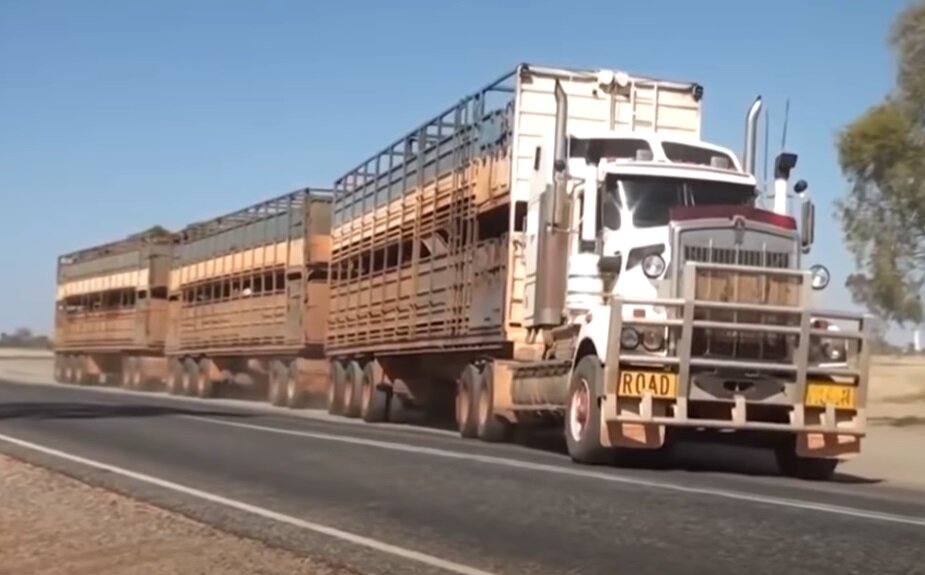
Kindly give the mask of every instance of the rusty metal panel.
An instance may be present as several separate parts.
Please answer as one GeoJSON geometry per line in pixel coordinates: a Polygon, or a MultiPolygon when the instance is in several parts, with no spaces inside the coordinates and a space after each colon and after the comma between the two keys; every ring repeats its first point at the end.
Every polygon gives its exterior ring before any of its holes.
{"type": "Polygon", "coordinates": [[[169,280],[170,305],[169,310],[170,324],[166,348],[170,354],[217,352],[245,353],[271,349],[298,350],[306,345],[308,329],[305,321],[318,323],[314,316],[307,318],[309,308],[317,303],[305,300],[313,294],[305,288],[306,283],[326,276],[329,252],[327,239],[330,226],[330,194],[327,190],[304,189],[276,197],[208,221],[195,223],[180,232],[181,243],[173,260],[169,280]]]}

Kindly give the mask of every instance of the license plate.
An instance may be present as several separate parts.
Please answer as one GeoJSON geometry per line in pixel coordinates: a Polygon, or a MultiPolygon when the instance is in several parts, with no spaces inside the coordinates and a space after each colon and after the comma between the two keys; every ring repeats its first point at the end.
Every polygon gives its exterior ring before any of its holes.
{"type": "Polygon", "coordinates": [[[805,405],[813,407],[824,407],[830,403],[837,409],[854,409],[856,401],[856,388],[852,386],[823,383],[816,383],[808,382],[807,384],[805,405]]]}
{"type": "Polygon", "coordinates": [[[626,397],[643,397],[647,391],[655,398],[677,398],[677,374],[666,372],[638,371],[624,371],[619,372],[618,395],[626,397]]]}

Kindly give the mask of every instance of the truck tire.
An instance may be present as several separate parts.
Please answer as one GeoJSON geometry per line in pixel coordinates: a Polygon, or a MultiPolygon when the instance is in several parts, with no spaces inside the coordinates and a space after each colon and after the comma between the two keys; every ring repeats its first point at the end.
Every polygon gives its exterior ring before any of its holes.
{"type": "Polygon", "coordinates": [[[332,415],[340,415],[342,412],[344,389],[346,381],[346,373],[343,365],[340,361],[334,360],[330,363],[329,380],[326,399],[328,413],[332,415]]]}
{"type": "Polygon", "coordinates": [[[363,389],[364,375],[364,370],[356,360],[352,360],[347,363],[343,399],[343,415],[350,418],[356,418],[360,416],[363,389]]]}
{"type": "Polygon", "coordinates": [[[784,476],[807,480],[820,481],[826,481],[832,478],[839,463],[838,459],[820,458],[808,458],[797,455],[794,447],[790,445],[785,447],[778,447],[775,451],[776,460],[780,473],[784,476]]]}
{"type": "Polygon", "coordinates": [[[122,381],[124,389],[136,390],[141,388],[140,362],[139,358],[130,356],[126,358],[123,364],[122,381]]]}
{"type": "Polygon", "coordinates": [[[298,369],[297,362],[293,361],[286,370],[287,374],[285,389],[285,402],[286,406],[292,409],[298,409],[304,407],[306,403],[305,394],[300,385],[300,373],[298,369]]]}
{"type": "Polygon", "coordinates": [[[168,393],[172,395],[181,395],[182,389],[183,365],[179,359],[170,359],[169,370],[167,376],[166,385],[168,393]]]}
{"type": "Polygon", "coordinates": [[[189,396],[194,395],[199,371],[199,367],[196,361],[190,357],[184,360],[183,366],[182,389],[182,395],[189,396]]]}
{"type": "Polygon", "coordinates": [[[78,385],[88,385],[88,380],[85,368],[86,361],[84,356],[76,356],[73,361],[73,376],[74,382],[78,385]]]}
{"type": "Polygon", "coordinates": [[[274,360],[270,363],[268,377],[268,402],[274,406],[281,407],[285,405],[285,400],[286,386],[288,378],[288,371],[282,363],[274,360]]]}
{"type": "Polygon", "coordinates": [[[570,383],[564,426],[565,435],[568,452],[573,461],[586,464],[601,464],[611,462],[611,451],[601,445],[600,434],[601,417],[600,406],[597,398],[603,383],[603,367],[599,359],[594,355],[587,355],[580,359],[573,371],[570,383]]]}
{"type": "Polygon", "coordinates": [[[75,384],[75,358],[72,356],[65,356],[63,360],[64,370],[64,383],[71,384],[75,384]]]}
{"type": "Polygon", "coordinates": [[[364,421],[371,423],[385,422],[388,417],[389,401],[389,391],[379,386],[379,382],[375,381],[375,376],[374,361],[370,361],[364,366],[363,375],[361,402],[361,416],[364,421]]]}
{"type": "Polygon", "coordinates": [[[493,364],[488,361],[477,380],[475,397],[477,406],[477,436],[482,440],[488,442],[501,442],[507,439],[512,428],[509,422],[505,419],[496,415],[493,408],[494,390],[493,364]]]}
{"type": "Polygon", "coordinates": [[[211,398],[214,394],[214,383],[211,378],[211,361],[205,358],[204,358],[199,361],[196,383],[196,395],[201,398],[211,398]]]}
{"type": "Polygon", "coordinates": [[[65,364],[66,360],[62,355],[56,354],[54,362],[54,381],[58,383],[65,383],[65,371],[66,373],[65,364]]]}
{"type": "Polygon", "coordinates": [[[480,387],[481,375],[474,364],[467,364],[460,375],[457,381],[456,406],[456,417],[457,427],[461,437],[466,438],[474,438],[478,436],[478,401],[477,394],[480,387]]]}

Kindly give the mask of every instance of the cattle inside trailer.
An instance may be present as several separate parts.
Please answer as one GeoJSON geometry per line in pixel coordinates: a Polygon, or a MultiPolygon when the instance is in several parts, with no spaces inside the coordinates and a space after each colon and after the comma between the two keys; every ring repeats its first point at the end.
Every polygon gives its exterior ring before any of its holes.
{"type": "Polygon", "coordinates": [[[326,370],[322,350],[328,301],[327,273],[330,248],[330,191],[304,188],[204,222],[189,225],[180,232],[170,272],[169,293],[170,318],[166,349],[169,360],[167,386],[171,393],[210,397],[222,384],[257,388],[274,404],[295,407],[304,403],[314,391],[323,392],[326,370]]]}

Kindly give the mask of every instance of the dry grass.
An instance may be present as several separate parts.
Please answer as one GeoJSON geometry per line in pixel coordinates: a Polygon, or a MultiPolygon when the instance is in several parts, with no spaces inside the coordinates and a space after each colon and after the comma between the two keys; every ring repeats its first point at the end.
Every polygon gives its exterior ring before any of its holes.
{"type": "Polygon", "coordinates": [[[348,575],[355,573],[250,540],[237,537],[162,509],[140,502],[4,456],[0,456],[0,566],[0,574],[89,575],[104,573],[116,575],[177,574],[189,573],[212,574],[262,574],[348,575]]]}

